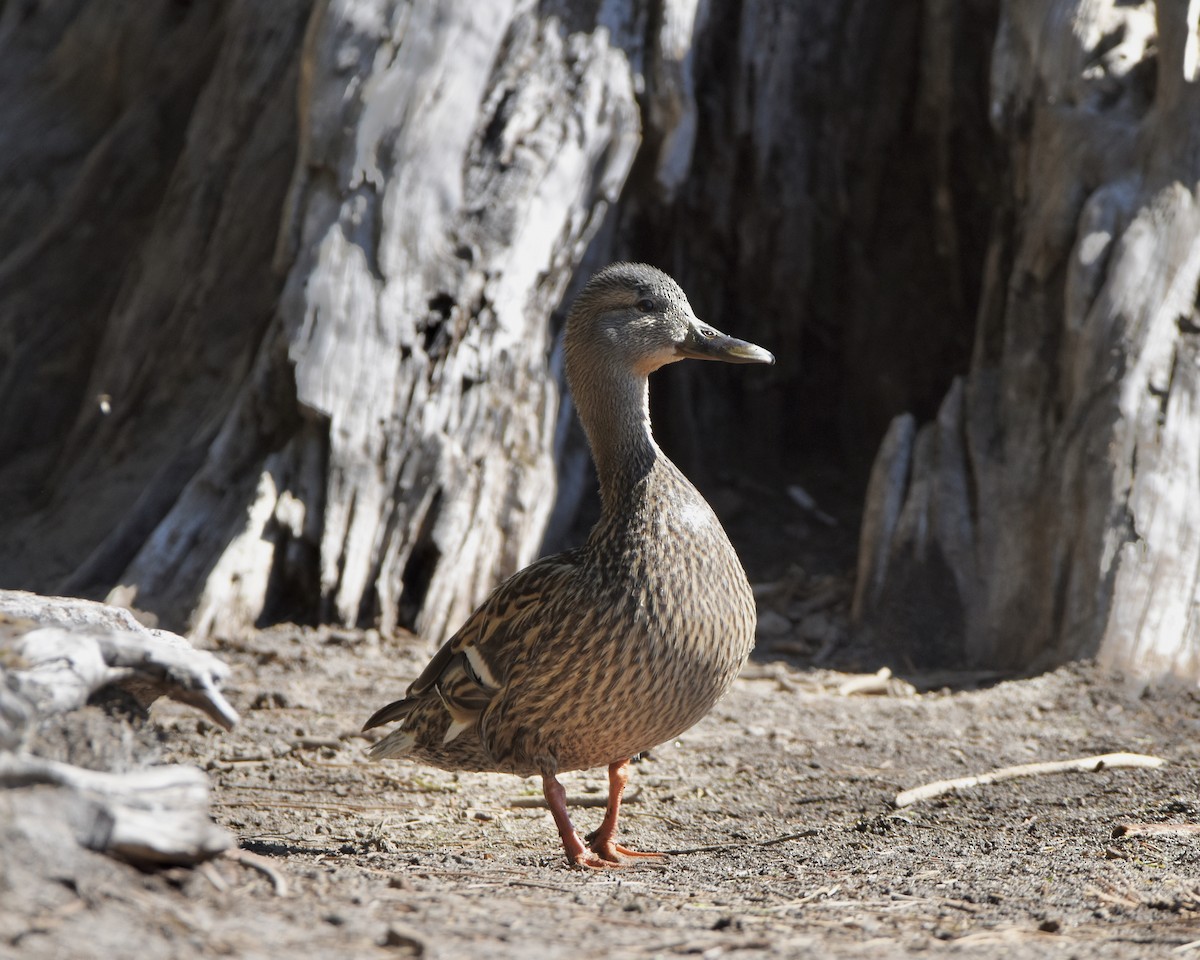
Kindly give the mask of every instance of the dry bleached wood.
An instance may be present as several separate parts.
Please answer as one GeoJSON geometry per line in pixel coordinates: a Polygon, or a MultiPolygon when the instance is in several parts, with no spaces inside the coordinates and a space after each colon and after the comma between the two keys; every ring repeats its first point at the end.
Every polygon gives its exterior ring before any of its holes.
{"type": "Polygon", "coordinates": [[[873,695],[912,696],[916,695],[916,688],[908,682],[893,676],[890,668],[885,667],[873,674],[852,677],[839,684],[837,691],[839,696],[873,695]]]}
{"type": "Polygon", "coordinates": [[[141,864],[189,864],[206,860],[230,848],[232,835],[212,822],[208,815],[208,780],[201,769],[181,765],[162,766],[121,774],[92,771],[25,754],[0,753],[0,788],[11,789],[50,785],[65,789],[72,797],[70,820],[78,842],[85,847],[141,864]]]}
{"type": "Polygon", "coordinates": [[[895,797],[894,805],[899,808],[943,795],[1012,778],[1069,772],[1096,772],[1104,769],[1121,768],[1157,768],[1168,762],[1161,758],[1145,755],[1126,753],[1115,753],[1067,760],[1032,763],[1003,768],[979,775],[934,782],[902,792],[895,797]]]}
{"type": "Polygon", "coordinates": [[[1123,822],[1115,825],[1112,832],[1112,837],[1133,836],[1193,836],[1200,835],[1200,824],[1194,823],[1141,823],[1123,822]]]}
{"type": "Polygon", "coordinates": [[[268,878],[271,883],[274,894],[280,897],[287,897],[289,892],[287,881],[283,874],[266,858],[253,853],[249,851],[234,847],[226,850],[224,854],[225,858],[248,867],[261,873],[268,878]]]}
{"type": "Polygon", "coordinates": [[[1197,26],[1185,21],[1185,4],[1007,0],[992,61],[991,111],[1010,166],[987,259],[971,371],[947,392],[936,420],[913,435],[911,421],[898,419],[879,453],[864,514],[854,616],[899,656],[919,665],[954,663],[1011,670],[1088,654],[1142,682],[1172,675],[1195,682],[1200,673],[1200,350],[1196,294],[1200,271],[1200,85],[1186,81],[1185,60],[1197,26]]]}
{"type": "Polygon", "coordinates": [[[191,605],[194,631],[224,633],[244,628],[289,587],[311,616],[351,623],[376,622],[387,632],[404,623],[437,640],[461,621],[497,580],[534,558],[554,497],[553,431],[558,395],[549,366],[549,317],[630,168],[640,137],[630,62],[609,31],[572,23],[517,2],[413,4],[392,0],[333,0],[316,6],[301,56],[299,151],[282,219],[276,265],[287,272],[279,310],[258,361],[265,383],[276,369],[291,383],[296,429],[265,458],[255,415],[265,388],[252,379],[196,476],[123,575],[143,607],[168,610],[191,605]],[[211,562],[194,570],[195,542],[211,562]],[[236,485],[225,482],[231,461],[240,463],[236,485]]]}
{"type": "Polygon", "coordinates": [[[22,695],[40,713],[61,713],[83,706],[91,695],[109,685],[122,685],[146,707],[162,694],[199,709],[227,730],[237,722],[239,716],[218,689],[228,676],[229,668],[213,654],[196,649],[182,637],[141,626],[128,611],[85,600],[45,597],[18,591],[0,591],[0,617],[5,618],[6,633],[0,635],[0,650],[4,651],[10,689],[22,695]]]}
{"type": "MultiPolygon", "coordinates": [[[[201,770],[185,766],[163,766],[118,773],[88,770],[32,755],[24,750],[39,718],[82,708],[93,694],[115,684],[123,687],[146,707],[163,694],[202,710],[217,723],[229,729],[239,717],[218,689],[229,673],[227,666],[209,653],[193,649],[183,638],[142,626],[126,611],[93,602],[62,598],[45,598],[22,592],[0,591],[0,789],[16,791],[5,799],[27,832],[34,830],[39,816],[64,818],[79,844],[140,864],[190,864],[211,858],[231,845],[231,836],[208,817],[208,780],[201,770]],[[56,803],[47,805],[41,789],[58,787],[56,803]]],[[[63,824],[46,824],[43,829],[61,829],[63,824]]]]}

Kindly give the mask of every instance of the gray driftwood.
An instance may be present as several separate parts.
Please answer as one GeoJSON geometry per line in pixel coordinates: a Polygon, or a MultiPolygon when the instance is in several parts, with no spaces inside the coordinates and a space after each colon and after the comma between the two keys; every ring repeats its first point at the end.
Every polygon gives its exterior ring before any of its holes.
{"type": "Polygon", "coordinates": [[[56,786],[67,798],[54,815],[65,817],[79,845],[144,865],[191,864],[212,858],[232,846],[232,836],[208,817],[208,779],[201,769],[183,765],[160,766],[118,774],[93,771],[25,754],[0,753],[0,789],[21,790],[11,801],[24,811],[24,819],[33,819],[45,798],[35,787],[56,786]]]}
{"type": "Polygon", "coordinates": [[[1200,89],[1196,59],[1197,27],[1180,3],[1140,4],[1012,1],[1005,3],[993,58],[991,108],[1009,172],[991,241],[970,371],[947,391],[936,419],[915,431],[909,417],[895,421],[874,466],[863,525],[855,613],[903,659],[1017,668],[1090,654],[1134,677],[1200,676],[1200,321],[1195,307],[1200,263],[1200,89]]]}
{"type": "MultiPolygon", "coordinates": [[[[32,754],[29,746],[47,718],[83,707],[94,694],[119,685],[146,707],[163,694],[194,706],[228,729],[239,717],[218,689],[229,669],[213,655],[195,649],[181,637],[143,627],[126,611],[92,602],[0,590],[0,786],[7,817],[29,837],[66,829],[82,846],[143,864],[187,864],[210,858],[231,845],[231,836],[208,818],[208,777],[196,767],[173,765],[109,772],[86,769],[32,754]],[[46,803],[50,787],[56,799],[46,803]]],[[[122,741],[118,720],[112,720],[107,731],[100,727],[94,735],[122,741]]],[[[99,753],[137,764],[138,757],[125,758],[120,748],[99,753]]]]}
{"type": "Polygon", "coordinates": [[[61,713],[83,706],[93,694],[110,685],[124,687],[144,708],[163,695],[198,708],[227,730],[237,722],[238,715],[219,690],[230,670],[213,654],[197,649],[177,635],[144,627],[126,610],[84,600],[40,596],[20,591],[0,591],[0,645],[9,689],[23,696],[38,713],[61,713]]]}

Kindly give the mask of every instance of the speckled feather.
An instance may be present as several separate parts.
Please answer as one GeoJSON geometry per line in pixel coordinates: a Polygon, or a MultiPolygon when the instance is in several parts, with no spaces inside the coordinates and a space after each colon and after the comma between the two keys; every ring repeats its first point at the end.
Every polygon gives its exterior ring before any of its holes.
{"type": "MultiPolygon", "coordinates": [[[[593,278],[573,307],[566,334],[568,379],[596,459],[602,494],[602,517],[583,546],[533,563],[501,584],[438,653],[401,699],[377,712],[366,727],[399,720],[402,724],[370,749],[373,758],[406,756],[445,769],[544,775],[616,763],[677,736],[704,716],[727,690],[752,648],[756,619],[753,596],[738,557],[710,506],[654,442],[649,428],[646,375],[666,362],[700,354],[657,342],[663,330],[680,339],[679,317],[698,325],[682,292],[667,275],[643,265],[617,264],[593,278]],[[656,328],[642,317],[650,305],[660,309],[656,328]]],[[[722,336],[700,324],[704,336],[722,336]]]]}

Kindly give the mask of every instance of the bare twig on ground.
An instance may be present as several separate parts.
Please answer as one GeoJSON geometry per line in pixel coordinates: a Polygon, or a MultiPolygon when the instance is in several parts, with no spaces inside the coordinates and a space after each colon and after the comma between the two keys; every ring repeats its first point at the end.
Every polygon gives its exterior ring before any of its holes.
{"type": "Polygon", "coordinates": [[[310,736],[299,736],[292,740],[291,744],[294,749],[319,749],[324,748],[334,750],[340,750],[346,745],[341,738],[310,736]]]}
{"type": "Polygon", "coordinates": [[[198,869],[200,874],[205,877],[218,893],[224,893],[228,891],[229,887],[228,883],[214,866],[212,861],[206,861],[200,865],[198,869]]]}
{"type": "Polygon", "coordinates": [[[1060,761],[1053,761],[1019,765],[1003,768],[979,775],[934,782],[904,791],[896,796],[893,804],[899,808],[940,796],[944,794],[1013,778],[1067,772],[1092,772],[1112,768],[1157,768],[1167,763],[1164,759],[1146,755],[1127,753],[1114,753],[1060,761]]]}
{"type": "Polygon", "coordinates": [[[795,674],[783,663],[778,662],[767,664],[760,664],[750,660],[739,675],[739,679],[748,681],[761,680],[774,681],[781,690],[794,693],[819,692],[820,684],[800,674],[795,674]]]}
{"type": "Polygon", "coordinates": [[[226,858],[261,873],[269,879],[276,897],[288,897],[288,887],[285,877],[264,857],[240,848],[231,848],[224,853],[226,858]]]}
{"type": "MultiPolygon", "coordinates": [[[[572,796],[567,798],[568,807],[593,808],[604,808],[607,804],[607,796],[603,794],[584,796],[572,796]]],[[[511,809],[545,809],[549,806],[542,796],[529,796],[510,799],[508,805],[511,809]]],[[[641,790],[636,790],[622,798],[622,805],[641,803],[641,790]]]]}
{"type": "Polygon", "coordinates": [[[1100,879],[1086,889],[1086,893],[1107,905],[1116,906],[1127,909],[1132,909],[1147,905],[1145,899],[1139,894],[1127,887],[1123,887],[1107,879],[1100,879]]]}
{"type": "Polygon", "coordinates": [[[674,855],[682,855],[706,852],[710,852],[747,847],[764,847],[771,846],[794,840],[818,835],[819,831],[812,829],[783,835],[763,840],[751,840],[686,848],[663,850],[663,854],[674,855]]]}
{"type": "Polygon", "coordinates": [[[957,946],[976,946],[1023,943],[1033,940],[1049,940],[1055,943],[1073,943],[1072,939],[1060,933],[1032,928],[1013,926],[1008,926],[978,931],[954,938],[952,942],[957,946]]]}
{"type": "Polygon", "coordinates": [[[1113,827],[1112,837],[1159,835],[1200,835],[1200,824],[1190,823],[1143,823],[1119,822],[1113,827]]]}
{"type": "Polygon", "coordinates": [[[873,674],[852,677],[840,684],[837,691],[840,696],[870,695],[914,696],[917,692],[915,687],[906,681],[893,677],[891,670],[885,667],[873,674]]]}

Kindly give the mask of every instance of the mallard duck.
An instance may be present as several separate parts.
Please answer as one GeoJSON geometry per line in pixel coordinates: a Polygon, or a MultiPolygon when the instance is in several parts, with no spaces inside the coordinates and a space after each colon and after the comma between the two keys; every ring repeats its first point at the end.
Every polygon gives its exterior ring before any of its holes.
{"type": "Polygon", "coordinates": [[[603,504],[600,518],[584,545],[534,562],[499,585],[453,637],[444,644],[401,699],[377,711],[363,730],[398,720],[401,725],[369,748],[372,759],[408,757],[442,769],[539,775],[569,863],[592,868],[620,865],[623,857],[656,856],[616,845],[614,836],[631,758],[681,734],[706,714],[730,686],[754,644],[756,605],[738,556],[709,504],[655,443],[649,418],[648,375],[664,365],[687,358],[771,364],[775,357],[763,348],[728,336],[697,319],[684,293],[671,277],[648,265],[618,262],[593,276],[574,302],[565,331],[566,377],[595,461],[603,504]],[[609,803],[601,825],[584,843],[570,820],[559,773],[608,765],[609,803]]]}

